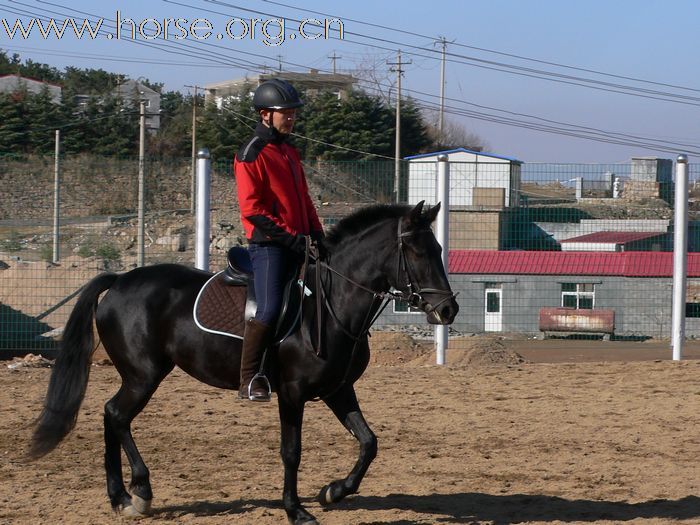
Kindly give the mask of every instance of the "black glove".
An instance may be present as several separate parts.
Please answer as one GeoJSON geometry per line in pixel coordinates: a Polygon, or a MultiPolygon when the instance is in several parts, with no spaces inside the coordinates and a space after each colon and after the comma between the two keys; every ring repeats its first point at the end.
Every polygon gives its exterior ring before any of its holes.
{"type": "Polygon", "coordinates": [[[307,243],[307,239],[305,235],[298,234],[290,238],[290,242],[288,244],[288,248],[296,253],[301,255],[305,255],[306,251],[307,243]]]}
{"type": "Polygon", "coordinates": [[[325,260],[327,257],[328,252],[324,244],[325,234],[321,231],[315,231],[311,233],[312,242],[312,246],[315,250],[315,253],[318,259],[325,260]]]}

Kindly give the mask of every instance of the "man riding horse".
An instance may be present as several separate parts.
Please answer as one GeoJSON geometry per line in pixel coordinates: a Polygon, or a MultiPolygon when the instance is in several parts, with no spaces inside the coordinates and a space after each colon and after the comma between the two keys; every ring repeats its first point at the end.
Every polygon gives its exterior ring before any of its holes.
{"type": "Polygon", "coordinates": [[[249,245],[250,256],[253,268],[257,303],[256,315],[246,323],[241,357],[239,398],[255,401],[270,401],[270,395],[267,382],[260,369],[265,350],[271,344],[281,307],[283,290],[290,273],[294,271],[307,248],[307,235],[316,241],[323,238],[323,229],[310,196],[298,151],[286,141],[294,126],[297,110],[303,103],[294,87],[284,80],[274,79],[262,83],[254,92],[253,105],[260,118],[253,137],[240,148],[235,158],[234,167],[241,218],[249,245]]]}

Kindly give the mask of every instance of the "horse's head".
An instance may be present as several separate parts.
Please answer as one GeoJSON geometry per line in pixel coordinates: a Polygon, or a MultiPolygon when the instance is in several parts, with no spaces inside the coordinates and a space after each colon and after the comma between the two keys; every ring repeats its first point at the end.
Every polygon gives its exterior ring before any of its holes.
{"type": "Polygon", "coordinates": [[[440,204],[423,211],[424,201],[421,201],[398,221],[398,256],[396,280],[393,284],[394,288],[401,292],[411,307],[419,309],[426,313],[428,322],[432,324],[451,324],[458,313],[459,308],[447,278],[441,256],[442,250],[433,233],[431,227],[440,209],[440,204]]]}

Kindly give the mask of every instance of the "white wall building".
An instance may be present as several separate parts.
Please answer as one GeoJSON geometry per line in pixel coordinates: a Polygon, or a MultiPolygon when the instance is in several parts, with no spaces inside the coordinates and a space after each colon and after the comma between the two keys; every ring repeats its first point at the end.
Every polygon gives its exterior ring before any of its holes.
{"type": "Polygon", "coordinates": [[[463,148],[456,149],[411,156],[404,159],[409,161],[408,176],[408,203],[413,204],[423,200],[429,203],[437,203],[437,159],[439,155],[447,155],[450,163],[450,209],[474,206],[474,188],[504,188],[504,207],[515,207],[519,205],[521,166],[522,162],[514,158],[474,151],[463,148]]]}

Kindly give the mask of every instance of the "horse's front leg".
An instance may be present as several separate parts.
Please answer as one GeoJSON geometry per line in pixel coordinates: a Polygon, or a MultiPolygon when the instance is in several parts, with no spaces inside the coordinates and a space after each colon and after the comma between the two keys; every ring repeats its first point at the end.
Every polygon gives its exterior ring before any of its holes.
{"type": "Polygon", "coordinates": [[[319,502],[324,506],[341,500],[350,494],[356,493],[364,476],[377,453],[377,439],[365,420],[360,409],[353,387],[347,386],[324,400],[327,405],[333,412],[338,419],[345,427],[358,441],[360,446],[359,457],[353,469],[346,478],[334,481],[322,488],[318,496],[319,502]]]}
{"type": "Polygon", "coordinates": [[[284,467],[283,503],[289,522],[293,525],[318,525],[317,520],[302,505],[299,499],[297,482],[298,478],[298,471],[301,459],[301,437],[304,407],[303,402],[291,402],[279,395],[278,402],[281,426],[281,446],[280,451],[284,467]]]}

